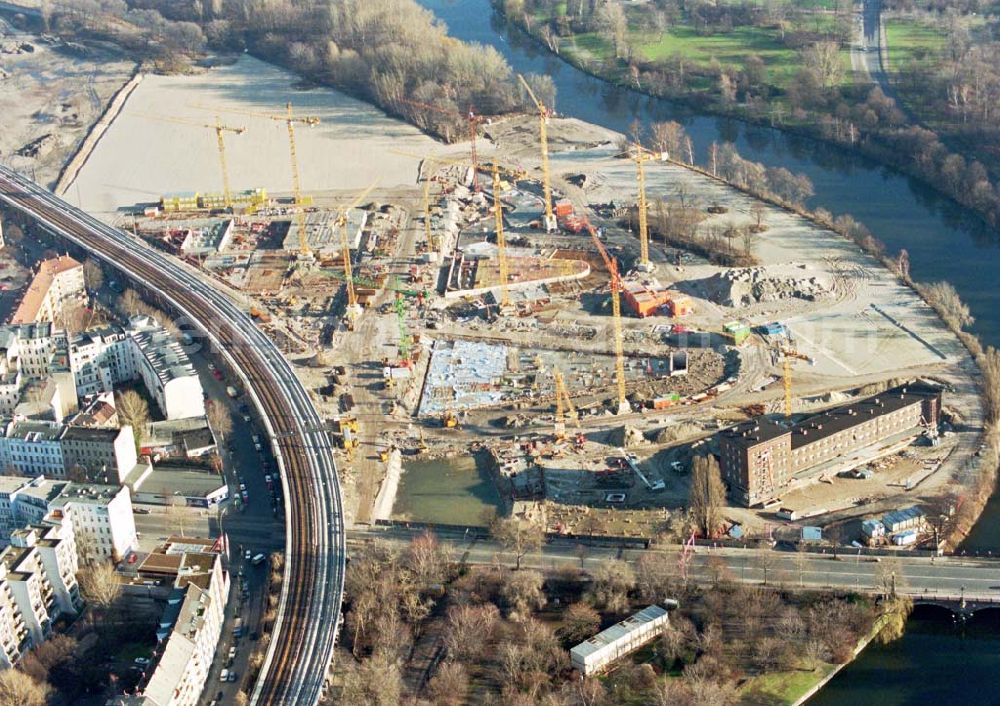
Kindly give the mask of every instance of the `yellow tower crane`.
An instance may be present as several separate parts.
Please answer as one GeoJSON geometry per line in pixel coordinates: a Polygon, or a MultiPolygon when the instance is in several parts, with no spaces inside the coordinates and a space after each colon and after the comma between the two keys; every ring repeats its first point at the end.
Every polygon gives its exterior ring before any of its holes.
{"type": "Polygon", "coordinates": [[[500,305],[501,309],[511,306],[508,287],[508,267],[505,238],[503,228],[503,216],[501,198],[501,185],[499,165],[494,161],[492,165],[493,189],[496,237],[497,241],[499,276],[501,294],[500,305]]]}
{"type": "Polygon", "coordinates": [[[559,228],[556,219],[553,213],[547,133],[547,126],[549,115],[549,111],[546,107],[536,96],[523,76],[519,74],[518,78],[531,99],[535,104],[539,112],[541,163],[543,178],[543,194],[545,214],[544,223],[546,231],[550,233],[554,232],[559,228]]]}
{"type": "Polygon", "coordinates": [[[232,201],[229,176],[225,150],[224,132],[230,132],[237,134],[243,134],[246,130],[245,126],[235,127],[222,124],[217,116],[214,124],[206,124],[191,120],[170,117],[141,114],[136,114],[141,118],[211,129],[215,131],[222,175],[224,206],[229,209],[232,205],[232,201]]]}
{"type": "Polygon", "coordinates": [[[420,155],[400,150],[389,150],[395,154],[413,157],[423,160],[427,165],[427,173],[423,178],[424,184],[422,197],[423,213],[423,223],[425,235],[429,250],[433,252],[439,250],[439,242],[434,235],[431,225],[430,206],[430,188],[434,175],[439,168],[449,165],[469,164],[468,158],[456,159],[447,159],[432,155],[420,155]]]}
{"type": "Polygon", "coordinates": [[[308,243],[308,236],[305,226],[305,215],[301,208],[305,201],[302,195],[295,137],[295,124],[299,123],[311,127],[320,123],[320,118],[315,116],[294,116],[291,102],[286,102],[285,114],[274,114],[234,109],[218,109],[224,112],[230,112],[273,120],[285,123],[288,135],[294,203],[300,207],[296,213],[296,225],[299,237],[299,255],[305,259],[312,259],[312,253],[308,243]]]}
{"type": "Polygon", "coordinates": [[[575,424],[579,428],[578,414],[566,389],[563,376],[559,369],[553,367],[553,374],[555,389],[555,393],[556,409],[554,423],[554,434],[557,439],[562,439],[565,434],[565,418],[568,416],[575,424]]]}
{"type": "Polygon", "coordinates": [[[644,163],[649,157],[646,150],[640,145],[636,144],[633,151],[633,159],[636,163],[638,192],[638,214],[640,245],[640,258],[637,269],[644,272],[651,272],[654,268],[649,259],[649,245],[647,211],[646,189],[644,163]]]}
{"type": "Polygon", "coordinates": [[[618,397],[618,413],[622,414],[631,411],[626,395],[626,387],[624,365],[623,336],[620,296],[622,285],[616,262],[611,258],[600,239],[595,228],[588,222],[586,227],[605,264],[611,278],[610,288],[611,292],[616,370],[616,378],[618,397]]]}
{"type": "Polygon", "coordinates": [[[811,358],[793,349],[786,348],[782,350],[783,360],[784,411],[786,419],[790,419],[792,414],[792,360],[797,359],[804,360],[811,363],[813,362],[811,358]]]}
{"type": "Polygon", "coordinates": [[[374,182],[357,196],[348,205],[337,208],[337,216],[334,222],[334,228],[339,229],[341,234],[341,238],[344,272],[347,294],[347,312],[348,326],[353,329],[353,324],[359,313],[358,303],[355,289],[348,231],[346,227],[348,219],[347,215],[350,210],[358,205],[372,190],[375,186],[374,182]]]}

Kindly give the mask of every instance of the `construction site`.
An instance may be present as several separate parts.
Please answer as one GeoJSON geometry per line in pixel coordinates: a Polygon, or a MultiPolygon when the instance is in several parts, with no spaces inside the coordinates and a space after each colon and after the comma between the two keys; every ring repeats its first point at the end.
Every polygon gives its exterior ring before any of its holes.
{"type": "MultiPolygon", "coordinates": [[[[363,188],[331,180],[299,162],[343,160],[333,140],[302,149],[301,133],[321,134],[341,118],[314,91],[265,106],[213,105],[205,95],[186,96],[184,116],[145,117],[140,86],[138,111],[123,110],[126,127],[140,121],[210,141],[198,183],[157,179],[130,185],[148,197],[116,204],[111,219],[190,263],[232,294],[291,357],[336,438],[350,522],[409,521],[468,524],[468,513],[449,517],[446,506],[462,504],[460,495],[436,505],[441,513],[422,513],[408,497],[407,467],[419,464],[425,476],[459,458],[477,457],[462,471],[492,485],[495,510],[542,523],[550,531],[655,538],[687,511],[692,457],[719,452],[719,431],[763,416],[790,427],[805,416],[915,380],[943,392],[941,422],[935,429],[915,427],[905,443],[876,438],[858,463],[872,472],[852,477],[847,468],[799,473],[764,503],[726,507],[726,528],[740,527],[743,536],[763,536],[782,510],[815,524],[842,522],[962,489],[966,456],[975,449],[983,419],[972,362],[960,343],[914,293],[849,241],[795,214],[759,202],[719,182],[598,127],[552,117],[540,102],[535,116],[495,120],[469,113],[469,141],[445,148],[421,136],[410,144],[384,146],[378,129],[357,125],[351,149],[372,139],[374,178],[363,188]],[[274,172],[291,175],[290,185],[238,169],[254,153],[257,125],[265,125],[274,172]],[[667,245],[656,229],[683,216],[698,249],[667,245]],[[740,254],[741,266],[719,266],[703,253],[710,240],[740,254]]],[[[87,170],[114,168],[100,147],[79,178],[93,187],[101,178],[87,170]]],[[[108,143],[123,138],[109,128],[108,143]]]]}

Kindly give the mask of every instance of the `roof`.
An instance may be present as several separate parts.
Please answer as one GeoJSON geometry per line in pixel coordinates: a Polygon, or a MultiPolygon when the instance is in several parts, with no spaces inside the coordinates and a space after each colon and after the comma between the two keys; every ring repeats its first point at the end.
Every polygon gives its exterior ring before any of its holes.
{"type": "Polygon", "coordinates": [[[118,428],[96,427],[67,426],[62,437],[65,440],[88,442],[101,442],[112,443],[118,438],[123,430],[118,428]]]}
{"type": "Polygon", "coordinates": [[[924,517],[925,513],[919,508],[915,506],[911,507],[889,512],[882,517],[882,522],[886,527],[890,527],[895,524],[908,522],[914,520],[924,517]]]}
{"type": "Polygon", "coordinates": [[[626,619],[602,631],[593,637],[570,649],[571,655],[584,658],[602,649],[623,639],[643,625],[662,618],[669,613],[666,609],[657,605],[651,605],[626,619]]]}
{"type": "Polygon", "coordinates": [[[11,323],[15,324],[30,323],[34,322],[38,315],[42,305],[56,277],[61,274],[73,269],[82,267],[81,263],[67,255],[45,260],[40,263],[39,268],[11,319],[11,323]]]}
{"type": "Polygon", "coordinates": [[[158,495],[167,497],[171,496],[186,497],[203,497],[225,486],[225,481],[218,473],[208,470],[199,470],[186,466],[177,466],[157,465],[152,472],[148,474],[135,487],[135,493],[158,495]]]}
{"type": "Polygon", "coordinates": [[[929,397],[940,394],[939,391],[920,386],[900,386],[878,395],[825,411],[795,424],[792,445],[793,449],[804,446],[816,440],[830,436],[858,425],[873,417],[888,414],[923,401],[929,397]]]}
{"type": "Polygon", "coordinates": [[[766,417],[758,417],[751,420],[723,430],[719,433],[721,438],[738,447],[747,448],[791,434],[791,430],[766,417]]]}
{"type": "Polygon", "coordinates": [[[810,526],[801,527],[801,539],[808,541],[822,541],[822,530],[820,527],[810,526]]]}
{"type": "Polygon", "coordinates": [[[170,336],[160,325],[148,317],[137,316],[130,321],[129,331],[140,352],[163,385],[177,378],[197,376],[195,370],[181,344],[170,336]]]}

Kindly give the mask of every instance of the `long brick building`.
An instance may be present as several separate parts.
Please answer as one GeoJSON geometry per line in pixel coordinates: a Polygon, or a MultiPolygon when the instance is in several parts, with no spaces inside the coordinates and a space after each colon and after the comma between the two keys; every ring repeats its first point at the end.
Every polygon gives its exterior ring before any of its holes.
{"type": "Polygon", "coordinates": [[[826,411],[789,426],[761,417],[719,432],[720,464],[723,479],[734,501],[746,506],[759,505],[775,498],[798,474],[852,453],[910,433],[916,434],[926,427],[935,428],[939,422],[941,403],[941,390],[916,385],[896,387],[881,394],[826,411]]]}

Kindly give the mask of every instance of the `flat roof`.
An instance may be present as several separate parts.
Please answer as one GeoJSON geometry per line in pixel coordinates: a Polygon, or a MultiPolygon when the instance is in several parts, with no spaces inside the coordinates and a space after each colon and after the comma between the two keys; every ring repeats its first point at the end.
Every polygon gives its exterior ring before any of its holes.
{"type": "Polygon", "coordinates": [[[200,471],[181,466],[173,467],[162,465],[154,468],[139,485],[135,486],[135,492],[167,496],[194,497],[203,497],[226,485],[225,480],[218,474],[213,471],[200,471]]]}
{"type": "Polygon", "coordinates": [[[602,631],[593,637],[579,644],[571,649],[571,655],[578,656],[584,658],[602,649],[623,639],[643,625],[666,616],[669,611],[658,605],[651,605],[638,612],[626,619],[602,631]]]}

